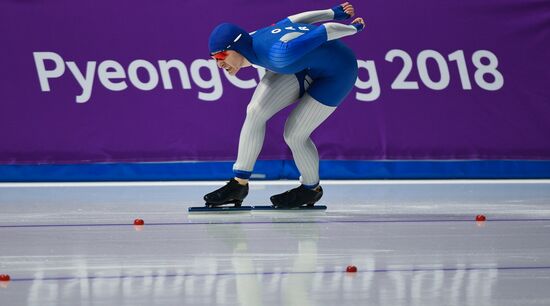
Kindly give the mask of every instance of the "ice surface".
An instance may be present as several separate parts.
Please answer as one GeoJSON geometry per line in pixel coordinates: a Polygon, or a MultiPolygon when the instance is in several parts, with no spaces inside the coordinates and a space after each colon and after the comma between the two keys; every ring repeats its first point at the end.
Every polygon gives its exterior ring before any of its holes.
{"type": "MultiPolygon", "coordinates": [[[[0,305],[337,305],[499,305],[550,305],[550,180],[504,181],[324,181],[325,197],[318,203],[329,206],[324,214],[290,213],[252,213],[188,218],[187,207],[203,205],[202,196],[224,182],[202,182],[67,184],[0,184],[0,274],[11,274],[12,281],[0,284],[0,305]],[[477,214],[486,214],[488,221],[480,224],[474,221],[477,214]],[[145,219],[145,227],[132,226],[134,218],[145,219]],[[357,265],[358,273],[345,273],[346,265],[357,265]]],[[[250,193],[243,205],[267,205],[270,195],[295,187],[295,182],[252,182],[250,193]]]]}

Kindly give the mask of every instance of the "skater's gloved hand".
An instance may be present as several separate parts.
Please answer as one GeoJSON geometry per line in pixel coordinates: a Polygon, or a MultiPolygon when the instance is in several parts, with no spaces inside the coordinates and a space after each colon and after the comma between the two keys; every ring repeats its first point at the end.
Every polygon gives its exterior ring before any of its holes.
{"type": "Polygon", "coordinates": [[[351,24],[352,25],[356,27],[358,32],[364,29],[365,25],[363,18],[357,18],[353,20],[351,24]]]}
{"type": "Polygon", "coordinates": [[[342,4],[334,7],[332,9],[334,12],[334,20],[344,20],[352,17],[355,15],[353,6],[348,2],[346,2],[342,4]]]}

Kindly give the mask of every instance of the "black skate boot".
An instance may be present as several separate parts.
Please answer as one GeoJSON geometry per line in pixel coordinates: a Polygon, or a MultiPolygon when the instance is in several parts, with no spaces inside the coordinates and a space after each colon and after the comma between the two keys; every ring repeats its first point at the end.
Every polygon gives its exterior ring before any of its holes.
{"type": "Polygon", "coordinates": [[[283,193],[272,196],[270,199],[273,204],[273,207],[278,208],[297,208],[304,205],[310,206],[314,206],[315,203],[320,200],[323,194],[323,189],[319,186],[319,191],[313,190],[300,185],[299,187],[290,190],[283,193]]]}
{"type": "Polygon", "coordinates": [[[227,204],[234,204],[234,207],[240,207],[244,199],[247,195],[249,190],[249,185],[243,185],[239,184],[236,180],[232,178],[226,185],[204,196],[204,199],[206,202],[205,206],[210,207],[215,207],[227,204]]]}

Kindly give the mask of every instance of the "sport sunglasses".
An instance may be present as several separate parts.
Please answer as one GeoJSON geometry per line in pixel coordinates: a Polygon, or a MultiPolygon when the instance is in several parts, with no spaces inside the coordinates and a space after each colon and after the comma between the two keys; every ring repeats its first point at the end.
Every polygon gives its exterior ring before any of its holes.
{"type": "Polygon", "coordinates": [[[228,53],[227,51],[221,51],[217,52],[213,54],[212,55],[213,58],[217,60],[225,60],[229,54],[228,53]]]}

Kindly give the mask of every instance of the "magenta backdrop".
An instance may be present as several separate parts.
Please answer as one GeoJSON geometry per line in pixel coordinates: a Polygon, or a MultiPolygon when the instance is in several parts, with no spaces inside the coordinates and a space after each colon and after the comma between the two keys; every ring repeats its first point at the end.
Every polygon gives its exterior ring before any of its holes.
{"type": "MultiPolygon", "coordinates": [[[[328,8],[338,3],[327,1],[105,1],[8,1],[0,2],[0,26],[1,32],[0,69],[0,164],[201,160],[234,160],[236,155],[239,134],[247,105],[261,72],[251,68],[237,76],[243,81],[230,80],[208,57],[207,41],[210,30],[221,21],[234,22],[251,31],[271,24],[291,14],[309,10],[328,8]],[[166,73],[165,64],[179,66],[166,73]]],[[[372,0],[354,2],[358,15],[365,18],[367,25],[365,32],[342,40],[356,52],[360,71],[356,87],[337,111],[313,135],[322,159],[362,160],[475,159],[550,159],[550,2],[517,0],[457,1],[420,0],[372,0]]],[[[290,152],[283,140],[283,125],[289,109],[270,120],[261,159],[291,159],[290,152]]]]}

